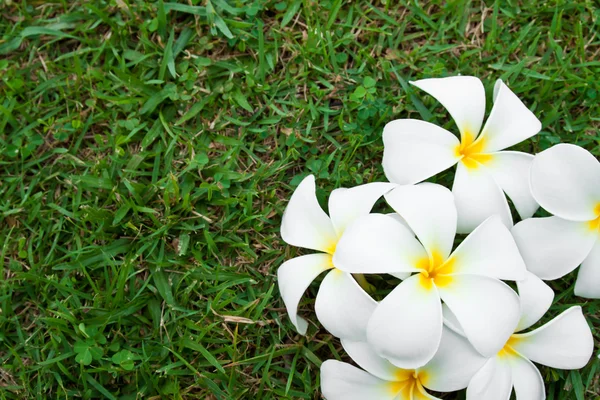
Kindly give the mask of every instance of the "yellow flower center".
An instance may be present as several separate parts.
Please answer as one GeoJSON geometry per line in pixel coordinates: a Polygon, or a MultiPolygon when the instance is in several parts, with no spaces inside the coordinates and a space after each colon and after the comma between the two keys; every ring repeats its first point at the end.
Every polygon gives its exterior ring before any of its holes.
{"type": "Polygon", "coordinates": [[[392,395],[397,396],[403,399],[428,399],[425,394],[426,393],[423,384],[426,382],[427,376],[426,372],[414,370],[406,370],[398,369],[396,373],[396,381],[390,382],[389,385],[389,389],[392,395]]]}
{"type": "Polygon", "coordinates": [[[325,252],[331,255],[333,255],[335,252],[337,245],[338,241],[337,240],[335,241],[331,241],[331,242],[327,247],[325,250],[325,252]]]}
{"type": "Polygon", "coordinates": [[[514,356],[518,354],[517,351],[515,351],[513,347],[517,342],[521,340],[518,336],[513,334],[510,337],[504,346],[498,353],[497,355],[501,357],[505,357],[514,356]]]}
{"type": "Polygon", "coordinates": [[[595,205],[594,210],[594,212],[596,216],[596,218],[588,222],[588,226],[590,230],[595,231],[596,231],[600,230],[600,202],[599,202],[595,205]]]}
{"type": "Polygon", "coordinates": [[[462,157],[461,161],[468,169],[476,169],[480,164],[484,164],[492,160],[493,156],[488,153],[484,153],[486,145],[486,140],[483,136],[475,140],[475,135],[468,132],[465,132],[459,145],[455,148],[455,152],[458,157],[462,157]]]}
{"type": "Polygon", "coordinates": [[[417,261],[416,266],[420,271],[420,285],[426,289],[431,289],[432,285],[434,284],[439,287],[444,287],[451,283],[453,278],[449,275],[454,272],[455,264],[455,259],[452,257],[444,261],[444,259],[439,251],[433,250],[430,255],[417,261]]]}

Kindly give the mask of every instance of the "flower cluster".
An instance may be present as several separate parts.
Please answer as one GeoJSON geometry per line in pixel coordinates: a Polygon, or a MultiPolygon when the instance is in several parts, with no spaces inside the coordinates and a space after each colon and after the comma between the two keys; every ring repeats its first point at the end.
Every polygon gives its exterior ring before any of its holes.
{"type": "Polygon", "coordinates": [[[340,339],[345,352],[363,369],[335,360],[326,360],[321,367],[321,390],[327,400],[371,399],[410,400],[436,399],[426,391],[447,392],[465,389],[468,400],[509,399],[513,388],[519,400],[545,399],[543,378],[533,362],[556,368],[579,369],[589,361],[593,351],[593,336],[579,306],[569,308],[546,324],[531,330],[550,308],[555,294],[543,280],[558,279],[582,264],[574,293],[583,297],[600,299],[600,164],[589,152],[576,146],[561,143],[535,156],[505,149],[537,134],[542,127],[538,119],[501,80],[494,85],[494,105],[484,126],[485,94],[482,82],[476,77],[459,76],[411,82],[437,99],[448,111],[458,126],[460,138],[440,127],[420,120],[404,119],[389,122],[384,129],[383,167],[389,182],[376,182],[330,192],[327,215],[317,202],[314,176],[307,176],[295,190],[283,215],[281,234],[286,243],[317,252],[287,260],[278,270],[279,289],[290,318],[299,333],[305,334],[309,323],[297,315],[298,304],[305,290],[316,277],[327,270],[315,300],[316,316],[325,329],[340,339]],[[375,301],[366,290],[368,274],[390,274],[402,281],[381,301],[375,301]],[[457,165],[452,190],[434,183],[420,183],[453,166],[457,165]],[[371,212],[374,205],[382,196],[394,212],[386,214],[371,212]],[[555,216],[531,219],[540,205],[555,216]],[[522,221],[514,225],[507,196],[511,201],[522,221]],[[456,233],[469,235],[455,248],[456,233]],[[503,281],[512,282],[516,290],[503,281]]]}

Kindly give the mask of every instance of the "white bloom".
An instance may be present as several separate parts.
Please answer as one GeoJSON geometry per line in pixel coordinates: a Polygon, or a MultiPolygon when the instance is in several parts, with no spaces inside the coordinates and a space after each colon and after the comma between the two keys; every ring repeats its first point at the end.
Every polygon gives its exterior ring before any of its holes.
{"type": "Polygon", "coordinates": [[[592,334],[579,306],[571,307],[549,322],[538,328],[527,333],[519,333],[537,322],[550,307],[554,294],[551,289],[533,274],[528,273],[528,279],[517,283],[522,302],[522,317],[515,334],[510,337],[501,351],[496,356],[490,358],[471,380],[467,389],[467,400],[504,400],[509,398],[514,386],[517,400],[542,400],[546,398],[543,379],[539,371],[532,362],[560,369],[579,369],[586,365],[591,358],[594,346],[592,334]]]}
{"type": "Polygon", "coordinates": [[[368,214],[375,202],[396,185],[389,183],[371,183],[348,189],[342,188],[332,191],[329,200],[329,217],[320,207],[316,197],[314,175],[305,178],[294,192],[284,213],[281,228],[281,237],[288,244],[322,252],[297,257],[285,262],[277,271],[279,288],[292,323],[301,334],[306,334],[307,322],[297,315],[297,307],[304,292],[313,280],[324,271],[331,270],[324,279],[318,291],[315,306],[316,313],[319,320],[327,330],[336,336],[356,340],[364,340],[364,326],[377,303],[360,287],[351,275],[335,269],[332,258],[336,252],[336,246],[346,227],[358,217],[368,214]]]}
{"type": "Polygon", "coordinates": [[[533,195],[542,207],[554,215],[553,217],[528,219],[517,224],[513,229],[513,234],[529,270],[544,280],[558,279],[581,265],[575,288],[575,294],[586,298],[600,298],[600,197],[600,164],[591,153],[580,147],[568,144],[559,144],[537,155],[531,167],[531,187],[533,195]]]}
{"type": "Polygon", "coordinates": [[[478,354],[468,342],[450,329],[444,329],[439,350],[433,359],[421,368],[409,370],[398,368],[383,358],[379,357],[367,343],[342,340],[343,347],[350,356],[364,371],[349,364],[333,360],[326,360],[321,367],[321,386],[324,397],[328,400],[426,400],[437,399],[426,392],[425,388],[441,392],[449,392],[465,388],[473,375],[487,360],[478,354]]]}
{"type": "Polygon", "coordinates": [[[529,191],[528,173],[533,156],[521,152],[501,151],[538,133],[541,128],[541,123],[508,87],[499,79],[494,86],[494,104],[488,120],[481,131],[485,110],[485,90],[479,78],[468,76],[451,77],[420,80],[411,83],[435,97],[448,111],[456,123],[460,132],[460,143],[455,135],[440,127],[421,120],[403,119],[392,121],[385,126],[383,134],[384,148],[383,165],[387,178],[392,182],[400,184],[412,184],[420,182],[445,170],[458,163],[452,190],[455,196],[458,213],[458,233],[468,233],[492,215],[499,215],[503,223],[510,228],[512,224],[512,217],[504,192],[510,198],[522,219],[532,217],[538,206],[529,191]]]}
{"type": "Polygon", "coordinates": [[[500,350],[517,325],[520,313],[519,299],[515,292],[501,280],[524,280],[526,268],[509,231],[496,216],[489,218],[476,229],[451,253],[456,232],[457,213],[452,194],[449,190],[439,185],[423,183],[418,185],[397,187],[384,197],[398,214],[404,218],[419,240],[394,218],[380,214],[369,214],[358,219],[348,228],[338,244],[333,260],[337,268],[350,273],[416,273],[403,281],[378,305],[368,323],[367,340],[377,353],[399,367],[413,369],[425,364],[436,354],[442,333],[442,299],[458,318],[469,340],[482,355],[489,356],[500,350]]]}

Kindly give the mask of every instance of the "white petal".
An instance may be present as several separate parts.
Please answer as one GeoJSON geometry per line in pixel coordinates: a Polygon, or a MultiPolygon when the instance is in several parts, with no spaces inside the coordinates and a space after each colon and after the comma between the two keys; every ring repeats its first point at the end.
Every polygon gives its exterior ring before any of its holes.
{"type": "Polygon", "coordinates": [[[294,192],[286,208],[282,218],[281,231],[281,235],[284,241],[291,245],[320,251],[329,252],[334,245],[337,239],[333,226],[329,218],[321,208],[317,200],[316,195],[315,180],[314,176],[308,175],[300,184],[294,192]]]}
{"type": "Polygon", "coordinates": [[[439,348],[432,360],[419,370],[426,372],[421,382],[426,387],[431,390],[442,392],[449,392],[459,390],[466,388],[470,380],[477,371],[482,368],[487,359],[480,355],[466,339],[448,328],[444,328],[439,348]]]}
{"type": "Polygon", "coordinates": [[[517,211],[522,219],[531,218],[539,206],[531,193],[529,175],[530,177],[530,169],[534,156],[526,153],[509,151],[503,151],[501,152],[493,153],[490,161],[485,164],[485,168],[490,172],[496,182],[500,187],[512,201],[517,211]]]}
{"type": "Polygon", "coordinates": [[[355,362],[362,368],[369,373],[381,379],[388,381],[394,381],[398,378],[397,374],[399,369],[387,360],[379,356],[368,343],[359,341],[354,341],[343,339],[341,341],[344,349],[351,358],[355,362]]]}
{"type": "MultiPolygon", "coordinates": [[[[424,388],[420,387],[415,387],[413,390],[412,394],[412,398],[409,400],[443,400],[441,399],[433,396],[426,392],[424,388]]],[[[403,400],[407,397],[401,396],[398,397],[394,400],[403,400]]]]}
{"type": "Polygon", "coordinates": [[[427,289],[422,286],[420,275],[415,275],[400,283],[376,308],[367,327],[367,336],[369,344],[374,348],[376,352],[400,368],[409,369],[419,368],[431,360],[438,348],[440,342],[443,324],[440,298],[434,285],[427,289]]]}
{"type": "Polygon", "coordinates": [[[351,340],[359,340],[366,341],[366,326],[377,304],[360,286],[351,275],[336,269],[329,272],[320,285],[315,304],[315,309],[317,317],[323,326],[332,334],[340,338],[347,338],[351,340]]]}
{"type": "Polygon", "coordinates": [[[327,254],[311,254],[294,258],[287,261],[281,265],[277,272],[277,276],[280,293],[286,307],[289,316],[292,322],[300,334],[306,334],[307,322],[296,314],[299,302],[303,294],[310,284],[319,274],[328,269],[332,268],[331,256],[327,254]]]}
{"type": "Polygon", "coordinates": [[[594,347],[593,336],[579,306],[573,306],[546,324],[535,330],[528,333],[514,335],[515,339],[511,340],[511,346],[518,352],[532,361],[555,368],[566,369],[579,369],[586,365],[591,358],[594,347]]]}
{"type": "Polygon", "coordinates": [[[597,233],[590,231],[586,223],[568,221],[557,217],[549,217],[545,218],[532,218],[520,222],[513,227],[512,233],[528,270],[544,280],[551,280],[560,278],[575,269],[585,258],[590,252],[597,239],[597,233]]]}
{"type": "MultiPolygon", "coordinates": [[[[485,365],[471,380],[467,389],[467,400],[509,400],[512,390],[512,375],[510,366],[507,361],[498,357],[494,357],[489,359],[485,365]]],[[[518,399],[521,400],[529,400],[527,399],[518,399]]]]}
{"type": "Polygon", "coordinates": [[[420,259],[428,255],[411,232],[407,230],[404,226],[393,218],[382,214],[371,214],[358,219],[348,227],[338,243],[333,259],[334,264],[337,268],[350,273],[380,273],[413,272],[419,271],[415,266],[420,259]]]}
{"type": "Polygon", "coordinates": [[[384,127],[383,136],[384,150],[382,163],[386,177],[391,182],[402,184],[412,184],[420,182],[449,168],[458,162],[459,157],[456,153],[456,149],[460,142],[453,134],[438,126],[424,121],[407,119],[391,121],[384,127]]]}
{"type": "Polygon", "coordinates": [[[517,400],[545,400],[545,391],[544,382],[540,372],[535,365],[523,357],[511,357],[510,364],[512,372],[513,382],[517,400]]]}
{"type": "Polygon", "coordinates": [[[444,326],[450,329],[463,337],[466,337],[464,331],[457,318],[447,305],[448,304],[442,303],[442,312],[443,316],[444,326]]]}
{"type": "Polygon", "coordinates": [[[579,296],[591,299],[600,299],[600,240],[597,240],[589,255],[585,258],[580,267],[575,285],[574,293],[579,296]]]}
{"type": "Polygon", "coordinates": [[[409,83],[425,91],[437,99],[448,111],[456,123],[462,135],[468,133],[475,137],[480,131],[485,112],[485,90],[482,83],[478,78],[470,76],[455,76],[451,77],[426,79],[409,83]]]}
{"type": "Polygon", "coordinates": [[[503,224],[498,216],[492,216],[479,225],[455,250],[451,257],[454,262],[454,273],[464,273],[488,276],[505,280],[520,280],[525,278],[526,267],[512,236],[507,227],[503,224]]]}
{"type": "Polygon", "coordinates": [[[541,129],[541,123],[536,117],[508,87],[501,80],[497,80],[494,89],[494,104],[491,112],[482,131],[481,136],[485,138],[487,151],[499,151],[521,142],[537,134],[541,129]]]}
{"type": "Polygon", "coordinates": [[[403,217],[414,232],[430,255],[437,253],[445,260],[451,252],[456,232],[457,216],[453,195],[448,189],[440,185],[428,183],[423,183],[418,185],[400,186],[385,195],[386,201],[399,215],[403,217]]]}
{"type": "Polygon", "coordinates": [[[383,182],[373,182],[347,189],[343,188],[335,189],[331,194],[329,198],[329,213],[336,232],[338,237],[341,237],[347,226],[360,216],[368,215],[376,201],[384,194],[396,186],[395,184],[383,182]]]}
{"type": "Polygon", "coordinates": [[[384,214],[394,219],[400,223],[414,236],[416,235],[414,233],[404,218],[402,217],[397,213],[393,212],[394,213],[390,213],[384,214]]]}
{"type": "Polygon", "coordinates": [[[538,154],[533,161],[531,169],[531,187],[533,196],[543,208],[555,215],[565,219],[577,221],[589,221],[598,217],[596,208],[600,201],[600,164],[593,155],[581,147],[569,144],[559,144],[538,154]]]}
{"type": "Polygon", "coordinates": [[[549,310],[554,298],[554,293],[552,289],[539,278],[531,272],[527,272],[526,279],[517,282],[518,291],[521,304],[521,317],[518,325],[516,331],[520,331],[526,329],[534,324],[541,319],[544,314],[549,310]]]}
{"type": "Polygon", "coordinates": [[[492,215],[499,215],[503,223],[508,227],[512,227],[512,218],[508,204],[505,196],[501,189],[487,170],[481,166],[477,168],[469,168],[459,162],[457,169],[452,190],[455,197],[455,202],[458,214],[458,233],[468,233],[472,231],[485,220],[492,215]]]}
{"type": "Polygon", "coordinates": [[[456,316],[468,339],[483,356],[491,356],[501,350],[508,339],[514,331],[520,317],[520,305],[518,296],[511,288],[502,282],[490,277],[470,275],[453,275],[451,283],[438,289],[442,299],[456,316]]]}
{"type": "Polygon", "coordinates": [[[382,380],[349,364],[333,360],[326,360],[321,366],[321,390],[324,397],[328,400],[362,400],[366,399],[389,400],[395,399],[397,393],[394,389],[393,383],[382,380]]]}

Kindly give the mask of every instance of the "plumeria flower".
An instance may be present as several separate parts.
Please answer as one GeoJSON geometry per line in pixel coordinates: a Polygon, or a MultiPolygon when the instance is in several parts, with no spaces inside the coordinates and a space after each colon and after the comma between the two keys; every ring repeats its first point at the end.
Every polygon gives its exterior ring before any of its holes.
{"type": "Polygon", "coordinates": [[[287,261],[277,271],[280,292],[291,320],[299,333],[305,334],[307,329],[307,321],[297,315],[298,304],[303,294],[312,281],[324,271],[330,271],[321,283],[316,299],[315,306],[317,317],[324,327],[335,336],[364,341],[364,326],[377,303],[362,289],[351,275],[336,269],[333,259],[338,241],[343,237],[346,227],[359,216],[367,215],[377,200],[396,185],[389,183],[371,183],[348,189],[342,188],[334,190],[329,197],[329,216],[320,208],[315,191],[315,178],[311,175],[303,180],[294,192],[284,213],[281,228],[281,236],[287,244],[319,251],[318,253],[300,256],[287,261]]]}
{"type": "Polygon", "coordinates": [[[532,194],[542,207],[555,216],[544,218],[533,218],[518,223],[512,230],[518,246],[529,270],[544,280],[551,280],[559,278],[572,271],[581,264],[575,287],[575,295],[590,298],[600,298],[600,164],[596,158],[583,148],[568,144],[559,144],[538,154],[532,164],[530,176],[532,194]]]}
{"type": "Polygon", "coordinates": [[[512,151],[501,151],[537,134],[541,128],[541,123],[533,114],[501,80],[497,81],[494,88],[494,104],[487,122],[480,132],[485,112],[485,91],[482,83],[478,78],[470,76],[456,76],[444,78],[426,79],[410,83],[436,98],[448,111],[457,125],[460,135],[460,141],[450,132],[436,125],[421,120],[401,119],[390,122],[384,127],[383,138],[384,144],[383,167],[390,182],[401,184],[412,184],[420,182],[458,164],[452,190],[454,194],[458,213],[458,233],[469,233],[491,215],[499,215],[506,226],[512,228],[512,217],[504,192],[512,201],[522,219],[532,217],[538,206],[529,191],[528,173],[533,156],[525,153],[512,151]]]}
{"type": "MultiPolygon", "coordinates": [[[[594,346],[592,334],[579,306],[571,307],[549,322],[536,329],[526,333],[520,333],[535,324],[547,311],[552,303],[554,293],[547,285],[533,274],[528,274],[527,280],[517,283],[522,305],[521,319],[515,333],[508,340],[502,349],[488,360],[482,368],[474,375],[467,388],[467,400],[505,400],[510,398],[513,386],[518,400],[542,400],[546,398],[543,379],[539,371],[531,361],[558,369],[579,369],[586,365],[592,355],[594,346]]],[[[459,326],[456,332],[460,332],[459,326]]]]}
{"type": "Polygon", "coordinates": [[[367,325],[367,341],[379,355],[401,368],[418,368],[431,360],[438,348],[442,334],[442,299],[458,318],[469,340],[481,354],[489,356],[500,350],[517,325],[520,309],[518,296],[511,288],[500,280],[524,280],[526,268],[510,233],[497,216],[489,217],[452,252],[457,223],[457,213],[452,193],[440,185],[424,183],[418,185],[398,187],[385,195],[388,204],[407,222],[417,238],[394,218],[380,214],[369,214],[358,219],[349,227],[338,243],[333,261],[338,269],[351,273],[407,273],[412,274],[399,284],[376,308],[367,325]]]}
{"type": "Polygon", "coordinates": [[[363,370],[346,363],[334,360],[326,360],[321,367],[321,385],[323,396],[328,400],[425,400],[438,399],[426,392],[425,388],[440,392],[449,392],[464,389],[475,372],[479,370],[486,360],[476,352],[469,342],[453,331],[446,328],[443,333],[439,349],[431,361],[421,368],[408,370],[399,368],[380,356],[365,342],[355,342],[342,339],[342,345],[349,355],[363,370]]]}

